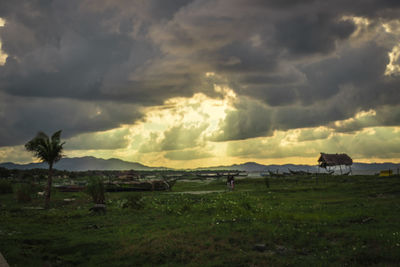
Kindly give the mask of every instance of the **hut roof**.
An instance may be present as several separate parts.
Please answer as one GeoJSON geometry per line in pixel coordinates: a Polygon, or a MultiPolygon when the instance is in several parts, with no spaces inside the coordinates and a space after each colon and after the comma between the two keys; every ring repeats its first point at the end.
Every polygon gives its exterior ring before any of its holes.
{"type": "Polygon", "coordinates": [[[353,161],[347,154],[329,154],[321,153],[321,155],[319,159],[318,158],[318,162],[321,167],[332,166],[341,165],[345,165],[349,166],[352,165],[353,161]]]}

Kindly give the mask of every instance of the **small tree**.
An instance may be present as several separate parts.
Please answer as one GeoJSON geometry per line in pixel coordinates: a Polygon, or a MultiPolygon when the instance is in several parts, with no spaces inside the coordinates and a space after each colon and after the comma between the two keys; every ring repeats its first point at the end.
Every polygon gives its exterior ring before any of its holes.
{"type": "Polygon", "coordinates": [[[49,169],[46,189],[45,190],[45,208],[48,209],[50,202],[50,197],[52,184],[53,168],[54,163],[58,162],[62,157],[63,146],[66,142],[61,142],[60,138],[61,134],[61,129],[53,134],[50,139],[44,132],[40,132],[31,140],[25,144],[25,148],[29,151],[35,153],[33,154],[43,162],[45,162],[49,165],[49,169]]]}

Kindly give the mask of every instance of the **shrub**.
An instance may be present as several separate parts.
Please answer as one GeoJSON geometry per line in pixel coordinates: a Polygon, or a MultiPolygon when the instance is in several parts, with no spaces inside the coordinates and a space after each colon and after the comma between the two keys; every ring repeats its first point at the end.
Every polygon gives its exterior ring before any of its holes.
{"type": "Polygon", "coordinates": [[[91,177],[85,191],[85,192],[91,196],[95,204],[104,204],[105,202],[105,188],[103,183],[101,179],[97,177],[91,177]]]}
{"type": "Polygon", "coordinates": [[[0,183],[0,194],[4,194],[13,193],[12,183],[11,185],[11,183],[7,181],[1,180],[0,183]]]}
{"type": "Polygon", "coordinates": [[[143,209],[144,207],[144,203],[143,199],[141,195],[135,195],[137,194],[128,196],[127,201],[127,207],[134,209],[143,209]]]}
{"type": "Polygon", "coordinates": [[[32,189],[30,184],[19,184],[16,188],[16,196],[17,202],[22,203],[26,203],[31,201],[32,200],[31,195],[32,193],[32,189]]]}
{"type": "Polygon", "coordinates": [[[267,188],[270,188],[270,182],[268,177],[265,177],[264,180],[265,184],[267,188]]]}

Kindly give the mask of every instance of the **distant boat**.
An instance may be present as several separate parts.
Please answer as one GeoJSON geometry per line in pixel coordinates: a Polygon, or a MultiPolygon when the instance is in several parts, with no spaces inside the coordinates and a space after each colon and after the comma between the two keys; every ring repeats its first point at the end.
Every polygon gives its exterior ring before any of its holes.
{"type": "Polygon", "coordinates": [[[309,175],[313,174],[307,171],[301,171],[303,170],[298,171],[294,171],[289,168],[288,169],[290,173],[290,174],[297,175],[309,175]]]}
{"type": "Polygon", "coordinates": [[[200,178],[220,178],[222,175],[221,174],[217,172],[218,173],[196,173],[196,176],[200,178]]]}
{"type": "Polygon", "coordinates": [[[179,178],[183,177],[183,174],[179,173],[177,174],[165,174],[161,175],[165,181],[165,179],[179,178]]]}
{"type": "Polygon", "coordinates": [[[279,174],[277,169],[277,172],[273,172],[269,170],[267,170],[270,176],[273,177],[285,177],[285,176],[289,174],[287,173],[279,174]]]}

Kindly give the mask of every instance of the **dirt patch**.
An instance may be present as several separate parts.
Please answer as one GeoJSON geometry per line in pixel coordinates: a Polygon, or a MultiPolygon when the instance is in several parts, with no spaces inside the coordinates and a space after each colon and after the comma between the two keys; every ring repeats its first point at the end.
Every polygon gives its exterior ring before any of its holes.
{"type": "Polygon", "coordinates": [[[0,254],[0,267],[9,267],[8,263],[7,262],[1,253],[0,254]]]}

